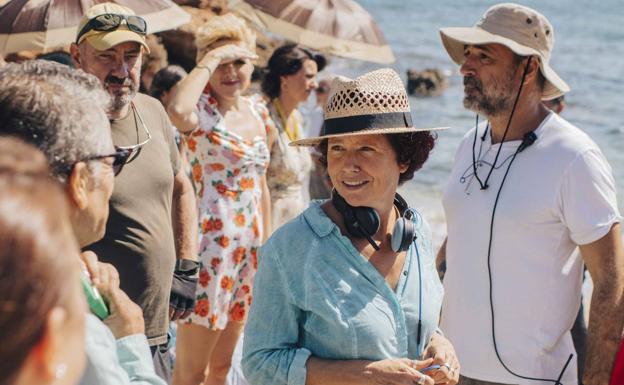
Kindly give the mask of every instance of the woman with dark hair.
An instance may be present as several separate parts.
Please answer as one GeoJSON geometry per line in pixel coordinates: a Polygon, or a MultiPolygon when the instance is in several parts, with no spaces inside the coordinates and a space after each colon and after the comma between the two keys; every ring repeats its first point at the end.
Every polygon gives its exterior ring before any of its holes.
{"type": "Polygon", "coordinates": [[[243,368],[250,383],[257,385],[410,384],[456,384],[459,376],[459,365],[453,347],[438,328],[443,289],[436,271],[429,227],[420,215],[396,192],[398,186],[411,178],[427,159],[435,143],[434,128],[413,128],[407,95],[400,77],[391,69],[382,69],[364,75],[354,80],[342,78],[334,80],[325,110],[322,136],[296,141],[293,145],[307,146],[320,145],[322,158],[335,189],[330,200],[312,203],[306,211],[276,231],[261,250],[250,317],[245,332],[243,368]]]}
{"type": "Polygon", "coordinates": [[[309,151],[305,148],[289,147],[290,142],[302,139],[304,120],[297,108],[299,104],[307,100],[309,96],[317,87],[316,74],[326,66],[326,59],[321,55],[315,54],[295,44],[287,44],[276,49],[268,61],[266,73],[262,81],[262,90],[269,100],[268,105],[269,113],[275,124],[276,130],[270,137],[271,160],[267,173],[267,180],[271,196],[273,229],[277,228],[302,212],[305,207],[303,185],[312,165],[309,151]]]}
{"type": "Polygon", "coordinates": [[[177,65],[168,65],[157,72],[152,79],[149,91],[149,95],[159,100],[166,109],[172,96],[174,93],[173,87],[174,88],[178,82],[185,78],[188,74],[183,68],[177,65]]]}
{"type": "Polygon", "coordinates": [[[49,179],[49,170],[44,156],[33,147],[15,139],[0,138],[0,339],[2,346],[0,350],[0,385],[56,384],[72,385],[77,383],[85,367],[85,315],[87,310],[79,279],[78,248],[69,220],[69,208],[63,192],[57,183],[49,179]]]}

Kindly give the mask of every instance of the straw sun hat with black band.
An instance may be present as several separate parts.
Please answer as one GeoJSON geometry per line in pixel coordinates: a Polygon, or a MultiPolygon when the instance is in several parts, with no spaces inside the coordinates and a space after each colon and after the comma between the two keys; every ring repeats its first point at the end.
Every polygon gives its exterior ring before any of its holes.
{"type": "Polygon", "coordinates": [[[334,79],[330,88],[328,101],[324,107],[324,123],[323,130],[320,136],[293,141],[289,145],[298,146],[316,146],[324,139],[328,138],[346,136],[380,134],[393,134],[446,129],[448,127],[426,128],[417,128],[413,126],[411,113],[407,95],[402,81],[399,76],[394,70],[386,68],[367,73],[355,79],[340,77],[334,79]]]}

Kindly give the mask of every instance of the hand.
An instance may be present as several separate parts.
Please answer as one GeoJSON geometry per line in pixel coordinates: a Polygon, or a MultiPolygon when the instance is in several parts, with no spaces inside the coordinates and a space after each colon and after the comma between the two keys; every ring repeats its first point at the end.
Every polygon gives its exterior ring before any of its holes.
{"type": "Polygon", "coordinates": [[[426,374],[419,372],[419,370],[431,365],[434,359],[427,359],[423,361],[404,359],[386,359],[386,360],[371,362],[366,368],[369,375],[371,384],[394,385],[434,385],[434,380],[426,374]]]}
{"type": "Polygon", "coordinates": [[[427,373],[432,376],[436,384],[441,384],[456,385],[459,379],[460,366],[453,347],[447,339],[438,333],[434,333],[427,347],[424,352],[424,357],[433,359],[433,363],[441,366],[441,368],[427,373]]]}
{"type": "Polygon", "coordinates": [[[199,61],[198,66],[214,68],[220,64],[227,63],[239,59],[254,60],[258,58],[256,54],[240,46],[233,44],[228,44],[216,48],[206,53],[203,58],[199,61]]]}
{"type": "Polygon", "coordinates": [[[135,334],[143,334],[145,330],[142,310],[138,305],[131,301],[127,295],[119,288],[119,276],[117,271],[112,265],[105,263],[98,263],[98,272],[99,282],[96,287],[108,305],[110,314],[103,322],[109,327],[116,339],[135,334]]]}
{"type": "Polygon", "coordinates": [[[171,321],[184,319],[190,315],[194,310],[196,298],[196,290],[198,281],[199,263],[191,260],[178,260],[177,267],[174,272],[170,297],[169,316],[171,321]]]}
{"type": "Polygon", "coordinates": [[[85,251],[80,254],[80,258],[82,263],[82,268],[87,271],[90,279],[93,285],[97,285],[100,281],[99,272],[99,262],[97,256],[94,252],[90,251],[85,251]]]}

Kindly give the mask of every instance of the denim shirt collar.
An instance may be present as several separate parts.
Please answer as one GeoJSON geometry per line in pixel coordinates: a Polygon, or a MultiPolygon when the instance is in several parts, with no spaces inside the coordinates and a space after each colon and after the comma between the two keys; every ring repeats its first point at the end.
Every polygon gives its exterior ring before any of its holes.
{"type": "Polygon", "coordinates": [[[327,215],[324,211],[321,206],[326,200],[315,200],[311,202],[309,207],[303,212],[303,216],[306,221],[312,230],[320,237],[325,237],[332,233],[335,229],[339,231],[338,227],[327,215]]]}

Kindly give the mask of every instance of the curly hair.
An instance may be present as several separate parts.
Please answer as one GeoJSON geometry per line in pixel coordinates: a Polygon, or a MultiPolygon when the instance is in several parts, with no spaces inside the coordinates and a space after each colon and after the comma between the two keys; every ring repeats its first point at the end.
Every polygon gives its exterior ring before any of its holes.
{"type": "Polygon", "coordinates": [[[323,70],[327,63],[326,57],[320,54],[315,54],[308,50],[296,44],[289,43],[279,47],[274,51],[269,60],[267,66],[266,71],[262,80],[261,87],[264,94],[271,99],[279,97],[281,88],[280,77],[285,76],[292,75],[298,72],[303,66],[304,61],[308,60],[312,60],[316,62],[319,72],[323,70]]]}
{"type": "MultiPolygon", "coordinates": [[[[423,131],[419,132],[415,132],[395,134],[385,134],[396,155],[397,164],[408,164],[407,170],[399,175],[399,186],[405,182],[413,179],[415,172],[421,168],[428,158],[435,145],[437,138],[437,134],[430,131],[423,131]]],[[[317,148],[321,155],[319,160],[324,167],[327,167],[327,161],[328,139],[323,139],[317,148]]]]}

